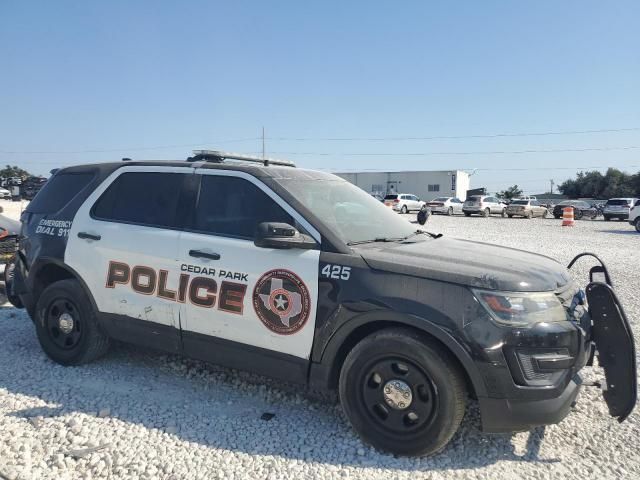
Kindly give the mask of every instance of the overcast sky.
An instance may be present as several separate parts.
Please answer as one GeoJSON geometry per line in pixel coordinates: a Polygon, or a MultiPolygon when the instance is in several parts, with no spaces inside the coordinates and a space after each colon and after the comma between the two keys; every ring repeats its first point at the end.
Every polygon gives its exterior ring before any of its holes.
{"type": "Polygon", "coordinates": [[[58,166],[131,157],[135,159],[183,159],[195,148],[214,148],[249,153],[261,153],[261,128],[265,126],[267,155],[294,159],[300,166],[333,170],[478,169],[471,184],[497,190],[516,183],[532,194],[547,190],[550,178],[559,183],[580,168],[612,166],[631,171],[640,171],[640,2],[564,1],[508,2],[390,2],[106,1],[56,1],[0,0],[0,164],[13,163],[41,175],[58,166]],[[549,135],[501,136],[522,133],[544,133],[549,135]],[[588,130],[618,131],[566,134],[588,130]]]}

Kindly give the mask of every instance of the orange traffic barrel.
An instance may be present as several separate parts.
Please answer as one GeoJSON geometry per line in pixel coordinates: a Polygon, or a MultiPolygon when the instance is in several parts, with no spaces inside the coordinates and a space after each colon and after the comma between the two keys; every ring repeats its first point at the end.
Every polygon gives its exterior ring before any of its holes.
{"type": "Polygon", "coordinates": [[[562,226],[574,226],[575,221],[574,220],[574,209],[571,207],[564,207],[563,210],[563,219],[562,226]]]}

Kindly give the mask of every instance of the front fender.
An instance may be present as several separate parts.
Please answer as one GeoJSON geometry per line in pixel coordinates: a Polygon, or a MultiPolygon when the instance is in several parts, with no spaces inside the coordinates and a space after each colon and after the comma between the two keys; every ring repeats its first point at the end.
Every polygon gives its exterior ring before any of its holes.
{"type": "Polygon", "coordinates": [[[426,319],[415,315],[405,314],[387,310],[377,310],[373,312],[366,312],[352,318],[340,326],[329,339],[316,362],[311,363],[309,384],[314,388],[323,390],[332,388],[332,381],[341,365],[336,364],[336,360],[340,360],[344,352],[342,348],[358,329],[365,328],[370,331],[396,326],[405,326],[417,329],[433,337],[442,343],[457,359],[466,373],[474,389],[476,396],[487,396],[487,391],[481,375],[470,355],[450,333],[426,319]]]}

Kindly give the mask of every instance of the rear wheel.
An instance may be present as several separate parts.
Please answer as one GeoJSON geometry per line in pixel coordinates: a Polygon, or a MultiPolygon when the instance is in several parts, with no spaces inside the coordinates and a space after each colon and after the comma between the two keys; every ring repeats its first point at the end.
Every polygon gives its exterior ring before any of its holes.
{"type": "Polygon", "coordinates": [[[525,218],[529,219],[533,218],[531,217],[533,216],[531,211],[525,213],[525,218]]]}
{"type": "Polygon", "coordinates": [[[513,218],[513,215],[512,214],[508,214],[508,218],[513,218]]]}
{"type": "Polygon", "coordinates": [[[574,216],[575,220],[579,220],[583,217],[583,213],[582,211],[578,209],[574,209],[574,216]]]}
{"type": "Polygon", "coordinates": [[[640,233],[640,217],[638,217],[635,221],[635,227],[636,231],[640,233]]]}
{"type": "Polygon", "coordinates": [[[56,282],[47,287],[41,294],[37,301],[35,315],[36,330],[39,342],[47,355],[54,361],[63,365],[77,365],[90,362],[103,355],[108,350],[109,339],[99,326],[96,317],[92,304],[81,286],[76,280],[69,279],[56,282]]]}
{"type": "Polygon", "coordinates": [[[491,209],[487,208],[483,210],[482,215],[485,217],[489,217],[490,215],[490,210],[491,209]]]}
{"type": "Polygon", "coordinates": [[[406,205],[403,205],[401,209],[401,213],[403,214],[407,214],[408,213],[408,209],[406,205]]]}
{"type": "Polygon", "coordinates": [[[346,358],[340,374],[339,389],[341,404],[354,429],[365,441],[378,449],[401,455],[418,455],[433,454],[443,449],[457,430],[464,414],[467,395],[463,375],[452,355],[437,343],[412,330],[399,328],[380,331],[369,336],[356,345],[346,358]]]}
{"type": "Polygon", "coordinates": [[[611,219],[611,217],[605,215],[604,218],[605,221],[610,221],[611,219]]]}
{"type": "Polygon", "coordinates": [[[470,217],[471,215],[471,214],[467,212],[463,212],[466,217],[470,217]]]}
{"type": "Polygon", "coordinates": [[[453,209],[453,207],[449,207],[447,211],[447,215],[450,216],[452,216],[454,212],[453,209]]]}

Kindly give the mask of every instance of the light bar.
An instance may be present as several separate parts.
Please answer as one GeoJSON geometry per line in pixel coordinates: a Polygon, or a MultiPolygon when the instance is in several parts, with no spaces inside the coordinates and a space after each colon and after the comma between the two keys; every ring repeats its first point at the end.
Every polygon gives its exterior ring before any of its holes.
{"type": "Polygon", "coordinates": [[[194,150],[193,152],[194,156],[187,159],[187,161],[193,162],[200,161],[216,163],[221,163],[227,160],[234,160],[255,163],[260,163],[265,166],[272,165],[295,167],[295,163],[287,160],[281,160],[269,158],[263,158],[255,156],[226,152],[209,150],[194,150]]]}

